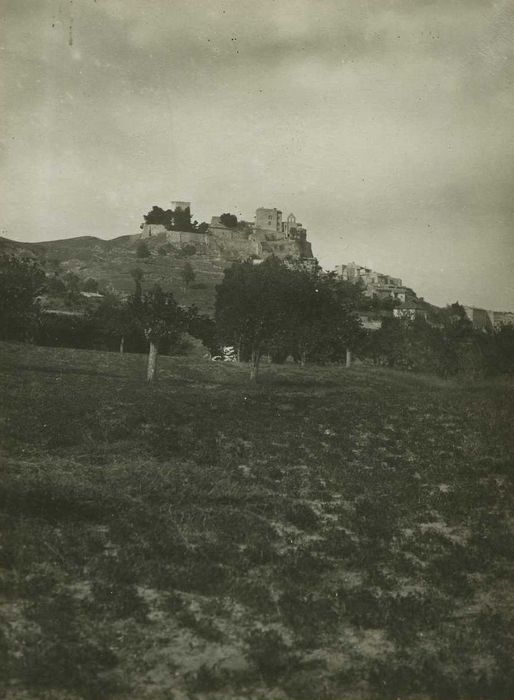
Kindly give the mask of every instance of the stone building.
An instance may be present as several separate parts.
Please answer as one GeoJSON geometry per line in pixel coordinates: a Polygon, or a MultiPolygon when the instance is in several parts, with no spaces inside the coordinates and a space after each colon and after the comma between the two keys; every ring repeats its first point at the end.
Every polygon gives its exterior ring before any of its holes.
{"type": "Polygon", "coordinates": [[[474,328],[478,330],[487,331],[491,331],[498,328],[503,325],[514,325],[514,312],[502,312],[467,306],[463,306],[464,310],[468,319],[472,322],[474,328]]]}
{"type": "Polygon", "coordinates": [[[164,236],[169,232],[167,228],[162,224],[149,224],[145,223],[141,225],[141,238],[145,239],[160,236],[164,236]]]}
{"type": "Polygon", "coordinates": [[[361,282],[364,286],[366,296],[382,299],[390,298],[398,300],[403,303],[407,300],[410,290],[403,286],[401,279],[377,272],[369,268],[359,265],[354,262],[339,265],[335,267],[336,274],[345,280],[354,283],[361,282]]]}
{"type": "Polygon", "coordinates": [[[171,208],[174,212],[176,209],[180,209],[184,211],[189,208],[190,210],[191,208],[191,202],[187,201],[172,201],[171,204],[171,208]]]}
{"type": "Polygon", "coordinates": [[[207,244],[209,239],[208,234],[195,231],[182,231],[168,230],[163,224],[150,224],[144,223],[141,228],[141,239],[147,239],[154,238],[166,242],[177,244],[207,244]]]}
{"type": "Polygon", "coordinates": [[[255,228],[267,231],[272,231],[276,233],[282,233],[282,212],[276,208],[270,209],[261,207],[256,210],[255,221],[255,228]]]}
{"type": "Polygon", "coordinates": [[[294,214],[290,213],[287,218],[288,219],[282,221],[282,232],[286,238],[298,240],[305,241],[307,232],[300,222],[297,221],[294,214]]]}

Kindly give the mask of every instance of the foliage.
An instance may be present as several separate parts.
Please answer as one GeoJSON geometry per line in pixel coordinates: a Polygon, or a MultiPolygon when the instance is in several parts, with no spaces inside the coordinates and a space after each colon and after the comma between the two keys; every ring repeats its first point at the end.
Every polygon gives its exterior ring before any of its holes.
{"type": "Polygon", "coordinates": [[[192,244],[186,244],[182,246],[181,246],[179,250],[179,257],[190,257],[195,255],[197,251],[196,246],[192,244]]]}
{"type": "Polygon", "coordinates": [[[452,304],[434,319],[415,318],[408,320],[391,317],[383,319],[381,330],[369,332],[359,345],[361,355],[372,359],[375,364],[411,371],[437,374],[444,377],[460,375],[465,376],[480,376],[509,371],[509,358],[512,346],[512,331],[507,327],[494,332],[482,332],[474,329],[460,304],[452,304]]]}
{"type": "Polygon", "coordinates": [[[220,223],[229,228],[237,228],[238,220],[236,215],[229,213],[224,213],[219,217],[220,223]]]}
{"type": "Polygon", "coordinates": [[[341,361],[348,346],[353,348],[360,333],[360,324],[355,313],[361,293],[355,286],[338,280],[334,275],[324,275],[317,271],[313,273],[269,257],[263,264],[255,265],[250,262],[236,264],[226,271],[223,283],[217,288],[216,309],[216,319],[220,335],[225,341],[239,348],[257,361],[263,352],[269,352],[275,361],[284,361],[290,354],[302,361],[341,361]]]}
{"type": "Polygon", "coordinates": [[[250,262],[237,263],[225,271],[223,282],[216,288],[216,322],[220,335],[226,343],[233,345],[237,348],[245,348],[252,358],[253,369],[256,376],[260,358],[268,343],[288,324],[291,298],[288,287],[290,279],[289,271],[285,265],[275,258],[269,258],[260,265],[255,265],[250,262]]]}
{"type": "Polygon", "coordinates": [[[66,290],[66,286],[64,282],[60,276],[56,273],[55,273],[48,276],[45,281],[45,287],[44,291],[49,295],[62,296],[66,290]]]}
{"type": "Polygon", "coordinates": [[[195,306],[191,306],[186,312],[186,319],[187,330],[190,335],[201,340],[204,345],[212,356],[221,354],[221,345],[218,338],[218,333],[216,325],[213,319],[209,315],[200,314],[195,306]]]}
{"type": "Polygon", "coordinates": [[[144,220],[148,224],[163,225],[167,230],[190,231],[197,230],[198,225],[196,221],[192,223],[190,208],[188,207],[184,209],[178,207],[174,210],[169,209],[165,210],[155,204],[150,211],[144,216],[144,220]]]}
{"type": "Polygon", "coordinates": [[[139,331],[143,333],[149,345],[147,376],[148,381],[153,381],[156,373],[156,362],[158,352],[164,352],[169,351],[171,346],[180,344],[182,337],[182,332],[186,330],[186,314],[176,303],[172,293],[165,293],[157,284],[150,292],[140,296],[134,295],[128,302],[128,313],[129,317],[139,331]]]}
{"type": "Polygon", "coordinates": [[[514,373],[514,326],[510,324],[503,324],[495,333],[494,337],[495,345],[495,355],[494,359],[495,365],[499,371],[512,374],[514,373]]]}
{"type": "Polygon", "coordinates": [[[38,322],[39,314],[39,304],[37,298],[44,288],[45,274],[37,263],[30,259],[19,258],[11,255],[1,255],[0,263],[0,338],[13,340],[28,340],[32,338],[38,322]]]}
{"type": "Polygon", "coordinates": [[[82,287],[83,291],[88,292],[98,292],[99,290],[99,284],[97,280],[91,277],[89,277],[85,279],[86,280],[82,283],[82,287]]]}
{"type": "Polygon", "coordinates": [[[101,343],[101,347],[108,349],[119,349],[122,339],[128,350],[142,349],[144,336],[140,329],[128,303],[113,294],[106,294],[99,305],[88,314],[92,334],[97,343],[101,343]]]}

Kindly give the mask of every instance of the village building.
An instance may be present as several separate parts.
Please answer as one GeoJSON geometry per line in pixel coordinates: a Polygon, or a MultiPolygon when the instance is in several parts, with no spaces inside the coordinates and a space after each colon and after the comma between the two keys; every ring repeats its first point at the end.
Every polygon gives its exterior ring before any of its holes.
{"type": "Polygon", "coordinates": [[[495,311],[469,306],[463,306],[464,310],[468,319],[472,322],[474,329],[486,332],[491,331],[499,328],[503,325],[514,325],[514,313],[512,312],[495,311]]]}
{"type": "Polygon", "coordinates": [[[409,288],[403,286],[402,279],[393,277],[373,270],[364,266],[359,265],[354,262],[338,265],[335,269],[337,275],[347,281],[354,283],[362,283],[365,295],[372,298],[385,299],[391,298],[404,304],[411,296],[415,296],[409,288]]]}

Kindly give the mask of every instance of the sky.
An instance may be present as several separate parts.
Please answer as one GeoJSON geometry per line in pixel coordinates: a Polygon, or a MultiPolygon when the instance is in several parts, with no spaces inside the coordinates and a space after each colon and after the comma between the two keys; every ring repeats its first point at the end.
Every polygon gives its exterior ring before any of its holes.
{"type": "Polygon", "coordinates": [[[307,229],[315,255],[326,270],[351,260],[397,277],[433,304],[457,302],[499,310],[514,309],[514,0],[72,0],[0,0],[1,24],[0,234],[19,241],[37,241],[85,235],[107,238],[138,232],[142,216],[155,204],[167,208],[172,200],[191,200],[194,217],[201,221],[227,211],[251,221],[258,206],[294,213],[307,229]]]}

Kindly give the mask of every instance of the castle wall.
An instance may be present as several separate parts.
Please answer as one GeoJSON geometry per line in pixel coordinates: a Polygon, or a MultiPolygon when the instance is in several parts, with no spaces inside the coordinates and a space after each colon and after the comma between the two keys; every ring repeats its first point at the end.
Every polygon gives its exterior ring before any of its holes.
{"type": "Polygon", "coordinates": [[[228,228],[221,225],[216,225],[210,224],[209,231],[212,237],[221,241],[248,241],[249,233],[236,228],[228,228]]]}
{"type": "Polygon", "coordinates": [[[207,234],[195,232],[171,231],[166,231],[166,240],[171,243],[178,244],[207,244],[209,241],[209,235],[207,234]]]}
{"type": "Polygon", "coordinates": [[[149,238],[157,236],[162,236],[167,234],[168,232],[164,225],[160,224],[150,224],[144,223],[142,229],[141,238],[149,238]]]}
{"type": "Polygon", "coordinates": [[[181,244],[207,244],[209,240],[208,234],[195,232],[173,231],[169,231],[163,224],[145,224],[142,226],[141,239],[157,238],[156,237],[164,241],[180,245],[181,244]]]}

